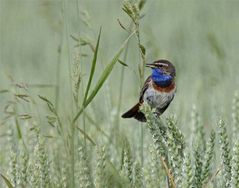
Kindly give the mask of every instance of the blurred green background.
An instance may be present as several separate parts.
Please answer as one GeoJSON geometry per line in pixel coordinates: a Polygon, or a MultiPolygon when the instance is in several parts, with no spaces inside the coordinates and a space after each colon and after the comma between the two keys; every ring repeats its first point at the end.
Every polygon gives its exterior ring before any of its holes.
{"type": "MultiPolygon", "coordinates": [[[[57,84],[57,75],[60,74],[59,107],[61,114],[73,112],[71,85],[71,70],[74,59],[79,51],[86,56],[80,58],[82,81],[81,86],[86,86],[93,56],[90,48],[86,47],[75,48],[76,43],[69,35],[87,38],[95,45],[100,27],[102,27],[102,33],[96,70],[93,82],[94,85],[104,67],[110,60],[128,35],[119,25],[117,18],[126,26],[130,26],[130,20],[122,10],[122,0],[83,0],[75,1],[71,0],[64,2],[56,0],[0,0],[0,90],[12,88],[12,83],[25,83],[29,85],[29,91],[39,106],[43,105],[36,95],[43,95],[54,101],[56,93],[54,87],[41,87],[37,84],[48,84],[53,85],[57,84]],[[62,47],[62,52],[58,53],[58,47],[62,47]],[[11,82],[10,76],[15,81],[11,82]],[[57,68],[59,62],[61,68],[57,68]]],[[[205,125],[216,123],[217,116],[222,116],[226,119],[230,119],[232,98],[239,85],[239,64],[238,60],[239,38],[239,21],[238,16],[239,2],[231,0],[227,1],[221,0],[206,1],[172,0],[148,0],[143,10],[144,15],[140,23],[140,34],[142,42],[146,49],[146,61],[151,62],[157,59],[164,58],[171,60],[175,64],[177,71],[177,94],[165,115],[175,114],[183,129],[188,129],[190,124],[184,124],[189,121],[192,105],[196,105],[205,125]]],[[[106,131],[110,129],[111,120],[114,116],[118,104],[120,77],[122,65],[118,63],[115,67],[106,84],[96,97],[91,105],[87,110],[95,121],[106,131]]],[[[138,65],[140,58],[135,36],[130,41],[126,63],[124,78],[123,95],[123,102],[120,110],[122,113],[132,106],[139,98],[140,84],[138,72],[138,65]]],[[[139,131],[136,120],[126,120],[120,119],[120,130],[127,130],[128,135],[137,135],[139,131]]],[[[1,117],[4,117],[3,109],[9,99],[8,93],[1,93],[0,97],[1,107],[1,117]]],[[[22,111],[31,111],[31,107],[25,106],[22,111]]],[[[37,113],[44,113],[44,105],[37,113]]],[[[145,74],[149,75],[151,71],[147,69],[145,74]]]]}
{"type": "MultiPolygon", "coordinates": [[[[202,113],[209,114],[210,110],[226,112],[231,100],[232,95],[239,85],[238,73],[239,67],[238,61],[239,33],[238,13],[239,1],[228,1],[160,1],[152,0],[147,2],[143,11],[146,15],[141,19],[140,27],[142,42],[146,46],[147,62],[162,58],[166,58],[172,61],[177,67],[177,96],[169,109],[170,113],[175,113],[179,108],[181,113],[189,112],[192,104],[200,105],[202,113]]],[[[12,0],[0,0],[0,7],[1,20],[0,27],[1,36],[0,40],[1,58],[1,77],[0,81],[1,89],[7,88],[9,83],[7,75],[11,75],[16,81],[31,84],[56,84],[57,50],[63,37],[63,49],[61,57],[61,88],[66,98],[69,87],[68,59],[72,60],[75,42],[66,33],[66,26],[69,34],[76,36],[82,35],[91,37],[95,43],[99,27],[102,26],[102,36],[99,53],[100,61],[97,70],[101,69],[103,64],[109,60],[127,35],[119,26],[117,19],[119,18],[123,24],[129,25],[129,21],[121,8],[123,2],[115,0],[100,0],[79,1],[80,7],[80,13],[76,7],[76,1],[67,1],[65,8],[65,18],[62,14],[62,1],[12,0]],[[85,24],[83,20],[87,21],[91,29],[85,24]],[[84,16],[86,10],[88,15],[84,16]]],[[[124,98],[125,102],[122,110],[126,109],[138,99],[139,85],[136,65],[139,60],[138,51],[132,39],[126,63],[130,66],[125,71],[124,98]]],[[[121,65],[117,65],[109,81],[113,105],[117,103],[118,88],[121,65]]],[[[81,72],[86,76],[82,78],[87,78],[91,60],[90,51],[85,51],[90,55],[81,61],[85,70],[81,72]]],[[[54,96],[50,89],[40,89],[40,93],[54,96]]],[[[100,100],[100,95],[95,99],[95,103],[100,100]]],[[[146,74],[150,73],[148,69],[146,74]]]]}

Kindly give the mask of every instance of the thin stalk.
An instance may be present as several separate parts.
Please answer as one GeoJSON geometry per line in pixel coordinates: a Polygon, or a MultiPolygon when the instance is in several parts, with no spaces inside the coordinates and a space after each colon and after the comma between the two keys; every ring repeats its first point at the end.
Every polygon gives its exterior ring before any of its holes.
{"type": "MultiPolygon", "coordinates": [[[[125,67],[122,66],[121,72],[120,79],[119,97],[118,101],[119,101],[117,108],[117,109],[116,122],[115,120],[116,124],[115,123],[116,127],[117,131],[118,130],[119,124],[119,116],[122,103],[123,89],[124,77],[125,67]]],[[[128,44],[127,42],[126,48],[124,53],[123,62],[126,62],[127,57],[128,53],[129,42],[128,44]]]]}
{"type": "MultiPolygon", "coordinates": [[[[117,131],[119,126],[119,121],[120,111],[122,103],[123,92],[124,76],[125,68],[126,67],[122,66],[120,78],[120,82],[119,97],[118,101],[119,101],[117,108],[117,113],[115,123],[117,131]]],[[[123,61],[124,62],[126,62],[128,54],[129,43],[127,43],[124,54],[123,61]]],[[[133,22],[131,22],[129,28],[130,32],[132,30],[133,26],[133,22]]],[[[130,34],[127,35],[130,36],[130,34]]]]}
{"type": "Polygon", "coordinates": [[[176,188],[176,187],[173,176],[172,175],[168,166],[168,160],[167,159],[163,159],[163,157],[160,157],[160,159],[162,163],[164,168],[167,175],[167,180],[168,188],[176,188]]]}
{"type": "MultiPolygon", "coordinates": [[[[70,152],[70,159],[71,163],[70,168],[71,173],[70,178],[70,187],[74,188],[75,186],[75,156],[74,158],[75,152],[75,147],[74,143],[75,137],[75,123],[73,124],[71,124],[70,129],[71,127],[70,136],[70,144],[71,148],[69,154],[70,152]]],[[[68,59],[68,66],[69,78],[69,82],[70,86],[72,86],[71,73],[71,61],[70,48],[69,35],[69,31],[66,13],[66,4],[65,0],[63,0],[62,7],[62,12],[65,24],[65,30],[67,43],[68,59]]],[[[72,100],[71,99],[71,104],[72,104],[72,100]]],[[[72,106],[74,105],[70,105],[72,106]]]]}
{"type": "MultiPolygon", "coordinates": [[[[144,83],[144,76],[146,60],[145,61],[145,56],[146,55],[142,54],[141,47],[140,48],[141,45],[139,32],[139,25],[136,25],[136,32],[137,30],[136,34],[138,41],[139,55],[141,59],[142,63],[143,64],[139,67],[140,81],[140,88],[142,88],[144,83]]],[[[142,166],[144,162],[143,143],[144,145],[144,127],[143,123],[139,123],[141,124],[140,135],[140,140],[141,146],[140,151],[141,161],[142,166]]]]}
{"type": "Polygon", "coordinates": [[[61,32],[61,37],[57,52],[58,52],[57,60],[56,75],[56,79],[55,94],[55,106],[57,112],[58,110],[59,99],[59,95],[60,79],[60,70],[61,58],[62,44],[62,40],[63,36],[61,32]]]}
{"type": "MultiPolygon", "coordinates": [[[[85,115],[83,113],[83,129],[85,133],[86,131],[86,126],[85,115]]],[[[86,143],[86,135],[84,133],[84,146],[85,150],[87,146],[86,143]]]]}
{"type": "Polygon", "coordinates": [[[144,127],[143,123],[139,123],[141,124],[141,130],[140,128],[141,132],[140,138],[142,139],[140,139],[141,145],[140,143],[141,147],[140,150],[141,148],[140,152],[141,160],[141,164],[145,163],[144,162],[144,154],[143,150],[144,138],[144,127]]]}
{"type": "MultiPolygon", "coordinates": [[[[76,4],[77,14],[78,19],[80,22],[80,9],[79,0],[76,0],[76,4]]],[[[86,124],[85,117],[85,113],[83,113],[83,129],[84,133],[86,132],[86,124]]],[[[87,150],[86,135],[84,134],[83,137],[84,135],[84,149],[87,150]]],[[[83,80],[81,84],[82,88],[81,86],[82,90],[82,93],[84,93],[84,85],[83,80]]],[[[82,69],[82,63],[81,65],[81,71],[82,69]]],[[[76,109],[79,110],[78,108],[76,109]]],[[[78,105],[76,106],[78,107],[78,105]]]]}
{"type": "MultiPolygon", "coordinates": [[[[72,86],[71,71],[71,53],[70,46],[69,35],[70,37],[69,33],[69,29],[66,11],[66,5],[65,0],[63,0],[62,12],[65,24],[66,42],[67,40],[66,44],[67,43],[66,47],[67,47],[68,64],[69,82],[69,85],[72,86]]],[[[72,103],[72,99],[71,102],[71,106],[73,106],[72,103]]]]}

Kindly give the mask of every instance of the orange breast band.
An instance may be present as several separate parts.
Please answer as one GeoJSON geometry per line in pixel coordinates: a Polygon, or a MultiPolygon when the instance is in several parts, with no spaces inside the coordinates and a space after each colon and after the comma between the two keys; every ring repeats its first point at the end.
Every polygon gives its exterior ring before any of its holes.
{"type": "Polygon", "coordinates": [[[154,89],[161,92],[167,92],[165,93],[171,92],[174,88],[175,90],[175,82],[173,82],[167,87],[162,87],[158,86],[154,83],[152,84],[154,89]]]}

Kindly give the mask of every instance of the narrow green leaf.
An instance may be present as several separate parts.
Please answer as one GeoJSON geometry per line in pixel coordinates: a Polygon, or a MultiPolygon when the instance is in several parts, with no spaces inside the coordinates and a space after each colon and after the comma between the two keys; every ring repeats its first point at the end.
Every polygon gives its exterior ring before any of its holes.
{"type": "Polygon", "coordinates": [[[118,62],[124,66],[128,66],[128,65],[119,59],[118,58],[118,62]]]}
{"type": "Polygon", "coordinates": [[[140,0],[138,6],[140,11],[142,8],[143,8],[146,2],[146,0],[140,0]]]}
{"type": "Polygon", "coordinates": [[[33,117],[31,115],[27,114],[20,114],[17,116],[21,119],[28,120],[26,119],[31,119],[33,117]]]}
{"type": "Polygon", "coordinates": [[[19,123],[17,118],[15,118],[15,122],[17,130],[18,136],[19,141],[21,138],[22,140],[22,135],[19,123]]]}
{"type": "Polygon", "coordinates": [[[31,102],[28,100],[29,96],[25,94],[16,94],[14,95],[20,99],[24,100],[26,102],[31,102]]]}
{"type": "Polygon", "coordinates": [[[119,23],[120,27],[126,31],[128,30],[126,28],[119,19],[117,19],[118,23],[119,23]]]}
{"type": "Polygon", "coordinates": [[[86,107],[93,99],[96,95],[108,77],[112,70],[114,66],[118,60],[119,57],[123,51],[129,39],[134,33],[132,33],[126,40],[121,47],[118,52],[111,61],[106,67],[101,75],[100,79],[98,81],[95,87],[88,98],[87,99],[84,106],[86,107]]]}
{"type": "Polygon", "coordinates": [[[51,139],[53,138],[57,138],[54,136],[50,135],[46,135],[43,137],[51,139]]]}
{"type": "Polygon", "coordinates": [[[89,78],[87,85],[86,91],[84,96],[83,105],[85,105],[86,100],[88,96],[88,94],[91,84],[95,70],[97,58],[98,52],[99,43],[101,34],[101,27],[100,29],[97,41],[96,47],[94,52],[94,56],[92,62],[91,70],[89,78]]]}
{"type": "Polygon", "coordinates": [[[135,33],[134,31],[124,42],[122,46],[121,46],[119,50],[108,65],[106,67],[101,75],[101,76],[98,81],[95,87],[88,98],[86,100],[82,107],[79,111],[74,118],[72,123],[74,124],[77,120],[81,114],[88,105],[91,102],[98,92],[111,72],[115,64],[118,60],[119,56],[120,56],[129,40],[135,33]]]}
{"type": "Polygon", "coordinates": [[[2,174],[1,175],[1,176],[3,179],[8,188],[14,188],[10,181],[2,174]]]}
{"type": "Polygon", "coordinates": [[[52,107],[53,105],[51,101],[50,101],[45,97],[38,95],[39,98],[46,102],[46,103],[51,105],[52,107]]]}
{"type": "Polygon", "coordinates": [[[58,86],[54,84],[53,84],[28,84],[27,86],[30,88],[53,88],[58,86]]]}
{"type": "Polygon", "coordinates": [[[72,35],[69,36],[74,40],[74,41],[79,42],[79,39],[76,37],[72,35]]]}
{"type": "Polygon", "coordinates": [[[9,92],[9,90],[5,89],[1,90],[0,89],[0,93],[5,93],[9,92]]]}
{"type": "Polygon", "coordinates": [[[46,102],[49,109],[52,113],[56,114],[57,113],[55,108],[52,102],[45,97],[38,95],[39,98],[46,102]]]}

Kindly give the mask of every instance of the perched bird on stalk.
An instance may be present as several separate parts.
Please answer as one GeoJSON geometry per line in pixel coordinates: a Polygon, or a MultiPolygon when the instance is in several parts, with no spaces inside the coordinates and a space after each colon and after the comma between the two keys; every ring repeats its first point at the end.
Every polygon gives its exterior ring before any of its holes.
{"type": "Polygon", "coordinates": [[[143,112],[140,111],[140,106],[146,102],[151,108],[155,110],[154,114],[158,117],[165,111],[173,99],[175,94],[176,88],[175,80],[176,72],[175,68],[173,64],[167,60],[162,59],[160,60],[154,61],[154,62],[150,64],[146,64],[146,66],[151,68],[152,69],[152,73],[151,74],[146,80],[142,89],[141,90],[140,95],[139,102],[128,111],[123,114],[122,117],[125,118],[134,118],[138,120],[138,121],[145,122],[147,121],[145,116],[143,112]]]}

